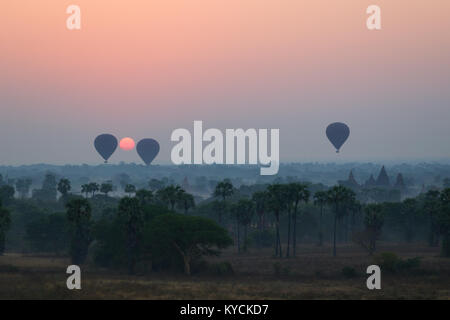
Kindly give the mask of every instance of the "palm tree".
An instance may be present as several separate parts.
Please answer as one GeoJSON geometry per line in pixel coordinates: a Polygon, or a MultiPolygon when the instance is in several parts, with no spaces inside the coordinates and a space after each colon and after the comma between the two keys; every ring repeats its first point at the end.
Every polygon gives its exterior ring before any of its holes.
{"type": "Polygon", "coordinates": [[[349,204],[348,208],[351,213],[350,220],[350,233],[352,238],[355,232],[357,218],[361,213],[362,209],[362,205],[361,202],[356,200],[357,199],[352,199],[352,200],[349,204]]]}
{"type": "Polygon", "coordinates": [[[178,202],[177,204],[179,208],[183,210],[186,215],[190,209],[195,207],[195,203],[193,195],[184,191],[185,190],[181,189],[178,198],[178,202]]]}
{"type": "Polygon", "coordinates": [[[319,206],[320,210],[319,226],[318,241],[319,239],[318,245],[321,246],[323,245],[323,208],[327,203],[327,192],[323,191],[317,191],[314,195],[314,204],[318,206],[319,206]]]}
{"type": "MultiPolygon", "coordinates": [[[[227,179],[226,179],[221,182],[218,183],[215,188],[213,195],[215,197],[221,197],[222,199],[223,204],[223,208],[225,208],[225,203],[226,199],[232,195],[233,195],[234,191],[232,183],[227,179]]],[[[222,210],[220,210],[219,213],[219,224],[221,224],[222,220],[222,210]]]]}
{"type": "MultiPolygon", "coordinates": [[[[296,252],[296,238],[297,238],[296,234],[297,216],[298,206],[300,202],[302,202],[306,203],[309,201],[310,193],[306,184],[296,183],[292,183],[288,185],[291,190],[292,195],[294,204],[293,221],[293,255],[295,258],[296,252]]],[[[289,255],[289,248],[288,250],[288,257],[289,255]]]]}
{"type": "Polygon", "coordinates": [[[143,206],[151,204],[153,201],[154,196],[152,191],[143,189],[141,189],[136,191],[135,196],[139,201],[140,205],[143,206]]]}
{"type": "Polygon", "coordinates": [[[285,202],[288,219],[288,227],[287,240],[287,244],[286,257],[289,257],[290,253],[290,249],[291,229],[291,213],[294,200],[294,191],[291,184],[282,184],[282,188],[284,189],[284,200],[285,202]]]}
{"type": "Polygon", "coordinates": [[[365,213],[364,222],[366,230],[368,237],[368,241],[367,248],[370,256],[376,249],[376,240],[379,238],[384,221],[383,210],[383,206],[380,204],[370,204],[365,207],[365,213]]]}
{"type": "Polygon", "coordinates": [[[257,192],[253,193],[252,198],[253,202],[254,202],[256,214],[258,215],[258,227],[259,231],[265,230],[264,229],[265,222],[264,220],[264,216],[267,205],[267,199],[268,195],[266,191],[259,191],[261,192],[257,192]]]}
{"type": "Polygon", "coordinates": [[[286,197],[285,193],[286,189],[280,184],[273,184],[267,187],[268,195],[268,206],[275,216],[276,222],[276,235],[275,256],[282,257],[282,248],[281,244],[279,228],[280,216],[282,212],[286,207],[286,197]]]}
{"type": "Polygon", "coordinates": [[[425,194],[424,203],[424,208],[428,215],[429,221],[429,229],[430,227],[429,236],[429,246],[436,247],[439,245],[439,230],[436,219],[440,209],[440,192],[436,190],[430,190],[425,194]]]}
{"type": "Polygon", "coordinates": [[[60,179],[59,183],[58,181],[57,189],[63,196],[63,197],[67,196],[68,193],[71,189],[71,184],[69,180],[64,178],[62,179],[60,179]]]}
{"type": "Polygon", "coordinates": [[[355,193],[351,190],[343,186],[339,185],[333,187],[327,191],[327,203],[333,207],[334,211],[334,222],[333,245],[333,256],[336,256],[336,242],[337,222],[338,218],[342,217],[345,213],[343,206],[343,204],[349,201],[355,197],[355,193]]]}
{"type": "Polygon", "coordinates": [[[137,260],[139,241],[141,234],[141,230],[143,223],[143,217],[141,207],[137,198],[124,197],[120,200],[118,208],[118,215],[124,220],[126,225],[125,229],[127,240],[126,247],[127,245],[128,263],[128,270],[129,274],[134,274],[135,267],[137,260]]]}
{"type": "Polygon", "coordinates": [[[416,199],[414,198],[406,198],[402,203],[402,211],[401,211],[403,219],[404,219],[403,223],[405,235],[405,238],[408,243],[412,242],[412,241],[414,237],[414,227],[416,224],[416,216],[418,213],[418,203],[416,199]]]}
{"type": "Polygon", "coordinates": [[[226,179],[221,182],[218,183],[215,188],[214,195],[216,197],[222,197],[222,200],[225,201],[227,197],[231,196],[233,193],[234,192],[232,183],[227,179],[226,179]]]}
{"type": "Polygon", "coordinates": [[[106,199],[107,196],[108,198],[108,193],[113,191],[113,187],[112,183],[108,182],[105,183],[102,183],[100,187],[100,192],[104,194],[106,199]]]}
{"type": "Polygon", "coordinates": [[[447,188],[441,191],[440,198],[441,208],[438,217],[437,221],[440,233],[443,236],[441,249],[441,253],[443,257],[450,257],[450,188],[447,188]]]}
{"type": "Polygon", "coordinates": [[[2,256],[4,252],[5,248],[6,237],[6,233],[10,227],[11,225],[11,216],[9,210],[6,209],[2,207],[1,200],[0,202],[0,256],[2,256]]]}
{"type": "Polygon", "coordinates": [[[175,206],[180,196],[182,188],[179,186],[170,185],[170,186],[164,188],[157,191],[157,195],[160,200],[170,206],[171,210],[174,211],[175,206]]]}
{"type": "Polygon", "coordinates": [[[85,194],[85,198],[89,197],[88,196],[89,191],[90,193],[90,185],[88,184],[83,184],[81,187],[81,193],[84,193],[85,194]]]}
{"type": "Polygon", "coordinates": [[[243,235],[244,244],[243,251],[246,252],[247,250],[247,230],[248,226],[251,222],[254,210],[254,205],[252,201],[248,199],[240,199],[238,202],[232,205],[231,210],[236,220],[237,238],[237,242],[238,252],[240,252],[241,245],[240,244],[240,225],[244,226],[244,237],[243,235]]]}
{"type": "Polygon", "coordinates": [[[84,263],[87,256],[89,245],[92,239],[91,236],[91,207],[87,199],[73,199],[66,204],[67,212],[67,220],[70,222],[71,226],[72,235],[70,253],[71,253],[72,263],[78,265],[84,263]]]}
{"type": "Polygon", "coordinates": [[[89,192],[90,192],[93,194],[90,196],[94,197],[95,194],[98,190],[99,192],[100,187],[97,183],[93,182],[91,183],[89,183],[89,192]]]}
{"type": "Polygon", "coordinates": [[[131,194],[136,192],[136,188],[135,186],[131,184],[127,184],[124,189],[125,193],[128,193],[131,198],[131,194]]]}

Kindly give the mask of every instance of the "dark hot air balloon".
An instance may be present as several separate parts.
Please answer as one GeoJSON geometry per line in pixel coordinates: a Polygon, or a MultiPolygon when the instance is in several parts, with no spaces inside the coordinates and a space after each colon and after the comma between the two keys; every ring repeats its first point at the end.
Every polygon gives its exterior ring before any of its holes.
{"type": "Polygon", "coordinates": [[[107,161],[117,148],[118,142],[115,136],[114,136],[110,134],[102,134],[98,136],[97,136],[94,142],[94,146],[97,151],[105,161],[106,164],[108,162],[107,161]]]}
{"type": "Polygon", "coordinates": [[[160,145],[157,141],[153,139],[147,138],[148,139],[143,139],[138,142],[136,146],[136,149],[138,154],[144,162],[146,165],[150,165],[151,163],[158,154],[160,149],[160,145]]]}
{"type": "Polygon", "coordinates": [[[326,129],[326,134],[329,140],[333,145],[336,149],[336,153],[339,153],[339,150],[348,138],[350,133],[350,129],[349,128],[346,124],[338,122],[337,122],[330,124],[326,129]]]}

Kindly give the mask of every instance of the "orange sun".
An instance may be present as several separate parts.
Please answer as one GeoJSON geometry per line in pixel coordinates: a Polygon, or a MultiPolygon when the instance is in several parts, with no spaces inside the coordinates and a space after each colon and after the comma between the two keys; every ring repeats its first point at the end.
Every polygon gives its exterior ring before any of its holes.
{"type": "Polygon", "coordinates": [[[122,139],[121,140],[119,144],[119,145],[121,149],[127,151],[131,150],[135,147],[135,143],[133,139],[128,137],[126,137],[122,139]]]}

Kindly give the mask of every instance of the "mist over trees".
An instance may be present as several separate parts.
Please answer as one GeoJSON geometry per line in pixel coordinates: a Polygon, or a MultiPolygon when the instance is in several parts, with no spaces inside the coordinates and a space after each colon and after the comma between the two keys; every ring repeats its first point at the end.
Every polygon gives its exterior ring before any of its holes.
{"type": "MultiPolygon", "coordinates": [[[[397,172],[392,180],[389,175],[390,168],[378,168],[378,174],[367,172],[366,179],[359,179],[355,169],[351,169],[332,184],[313,182],[294,176],[279,176],[267,181],[259,177],[251,183],[240,177],[195,176],[195,165],[187,176],[156,176],[145,178],[139,175],[111,172],[111,176],[88,175],[89,167],[78,168],[80,172],[73,168],[63,174],[49,171],[28,176],[23,171],[17,179],[9,171],[0,177],[0,252],[43,252],[70,257],[74,264],[90,264],[113,269],[124,270],[130,274],[165,271],[181,272],[189,274],[205,271],[205,257],[219,255],[222,250],[232,250],[241,255],[271,247],[275,259],[290,259],[296,257],[304,244],[330,247],[330,255],[339,255],[339,246],[355,244],[370,255],[376,254],[379,242],[425,243],[431,247],[439,247],[443,256],[450,256],[450,190],[448,186],[447,167],[441,167],[429,184],[415,183],[424,177],[397,172]]],[[[216,168],[205,167],[205,173],[216,168]]],[[[325,174],[319,170],[316,175],[321,176],[325,174]]]]}

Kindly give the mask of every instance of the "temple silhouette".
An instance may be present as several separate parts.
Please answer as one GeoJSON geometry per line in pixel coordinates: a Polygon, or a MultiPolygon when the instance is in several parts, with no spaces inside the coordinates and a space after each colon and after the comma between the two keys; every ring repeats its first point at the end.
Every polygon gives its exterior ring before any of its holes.
{"type": "Polygon", "coordinates": [[[384,188],[397,189],[401,191],[405,191],[406,187],[402,173],[398,173],[394,184],[391,184],[390,179],[386,170],[385,166],[382,166],[376,180],[372,174],[363,184],[359,184],[354,177],[353,171],[351,169],[347,180],[339,180],[338,184],[349,188],[358,190],[359,189],[384,188]]]}

